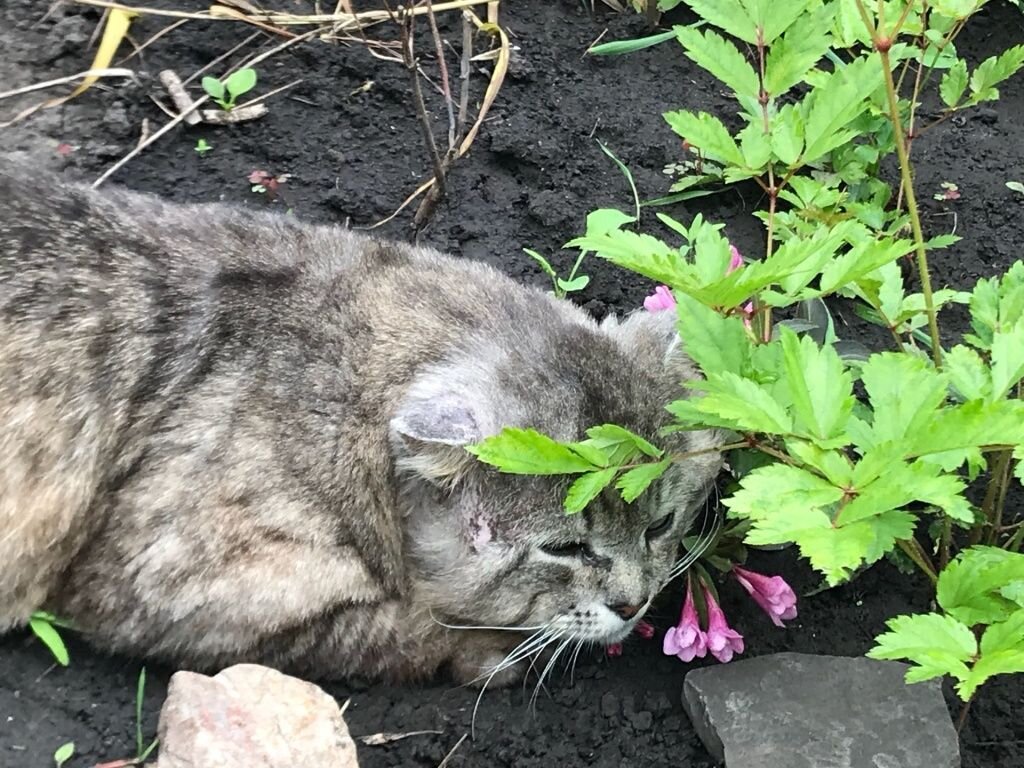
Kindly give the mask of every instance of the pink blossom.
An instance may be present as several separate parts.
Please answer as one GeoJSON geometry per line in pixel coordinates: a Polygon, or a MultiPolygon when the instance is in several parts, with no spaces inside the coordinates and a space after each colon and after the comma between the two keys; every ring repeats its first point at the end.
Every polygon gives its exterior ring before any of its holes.
{"type": "Polygon", "coordinates": [[[693,602],[692,589],[688,582],[687,594],[678,624],[668,629],[663,642],[663,652],[667,655],[675,655],[683,661],[690,662],[696,657],[705,658],[707,651],[707,636],[700,627],[697,613],[693,602]]]}
{"type": "Polygon", "coordinates": [[[727,663],[733,658],[734,654],[743,653],[744,649],[743,637],[728,625],[723,612],[710,591],[705,586],[704,591],[708,615],[707,648],[716,659],[723,663],[727,663]]]}
{"type": "Polygon", "coordinates": [[[622,643],[612,643],[607,645],[605,650],[608,657],[612,657],[612,658],[621,656],[623,652],[623,647],[622,643]]]}
{"type": "Polygon", "coordinates": [[[634,633],[645,639],[652,639],[655,633],[655,627],[645,620],[641,619],[637,623],[634,629],[634,633]]]}
{"type": "Polygon", "coordinates": [[[781,576],[768,576],[742,568],[734,565],[733,573],[740,584],[769,617],[776,626],[783,627],[783,621],[793,619],[797,617],[796,596],[793,590],[781,576]]]}
{"type": "Polygon", "coordinates": [[[731,257],[726,272],[727,275],[744,265],[742,256],[736,247],[731,244],[729,246],[731,257]]]}
{"type": "Polygon", "coordinates": [[[676,302],[671,292],[667,286],[661,285],[656,288],[653,294],[644,299],[644,306],[646,310],[653,313],[665,310],[670,310],[676,308],[676,302]]]}

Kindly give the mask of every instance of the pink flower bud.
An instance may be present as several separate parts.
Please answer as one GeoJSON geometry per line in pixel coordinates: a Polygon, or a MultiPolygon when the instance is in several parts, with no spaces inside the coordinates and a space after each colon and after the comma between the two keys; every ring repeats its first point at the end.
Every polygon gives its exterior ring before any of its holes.
{"type": "Polygon", "coordinates": [[[729,626],[721,609],[711,592],[705,588],[705,596],[708,614],[707,648],[716,659],[723,663],[729,662],[735,654],[743,653],[744,649],[743,637],[729,626]]]}
{"type": "Polygon", "coordinates": [[[637,623],[634,629],[635,633],[644,639],[650,639],[654,637],[655,633],[655,627],[645,620],[641,619],[637,623]]]}
{"type": "Polygon", "coordinates": [[[796,596],[793,590],[781,576],[768,576],[742,568],[734,565],[733,573],[739,583],[778,627],[784,627],[783,621],[793,619],[797,617],[796,596]]]}
{"type": "Polygon", "coordinates": [[[674,309],[676,305],[675,299],[667,286],[662,285],[657,287],[652,295],[648,296],[644,301],[644,306],[646,310],[653,313],[661,311],[674,309]]]}

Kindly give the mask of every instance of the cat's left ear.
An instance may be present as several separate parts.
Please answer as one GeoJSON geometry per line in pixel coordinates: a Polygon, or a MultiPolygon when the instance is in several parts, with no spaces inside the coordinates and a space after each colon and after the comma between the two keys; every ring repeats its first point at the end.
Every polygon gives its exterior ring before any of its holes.
{"type": "Polygon", "coordinates": [[[429,481],[447,484],[455,483],[476,459],[464,449],[468,445],[481,441],[489,432],[490,422],[482,408],[483,399],[479,394],[466,391],[455,376],[446,376],[442,373],[433,373],[418,378],[410,388],[389,425],[392,444],[398,468],[410,471],[429,481]]]}
{"type": "Polygon", "coordinates": [[[639,310],[622,319],[610,315],[602,322],[601,329],[616,341],[623,350],[649,370],[664,370],[678,381],[701,379],[698,369],[686,354],[677,331],[677,318],[675,310],[667,309],[655,312],[639,310]]]}

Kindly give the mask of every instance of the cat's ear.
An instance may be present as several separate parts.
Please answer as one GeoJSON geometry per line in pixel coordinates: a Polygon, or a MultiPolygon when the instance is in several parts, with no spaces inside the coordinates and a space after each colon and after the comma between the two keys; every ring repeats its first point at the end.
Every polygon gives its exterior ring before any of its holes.
{"type": "Polygon", "coordinates": [[[479,441],[486,436],[486,420],[481,416],[480,399],[462,390],[452,381],[445,382],[442,376],[432,376],[414,383],[390,423],[391,438],[399,469],[410,471],[432,482],[454,484],[475,459],[465,450],[465,446],[479,441]]]}
{"type": "Polygon", "coordinates": [[[641,366],[649,370],[664,370],[678,380],[693,380],[701,378],[698,370],[686,353],[677,331],[676,311],[667,310],[655,312],[641,310],[621,319],[611,315],[602,322],[601,329],[614,339],[627,354],[640,362],[641,366]]]}

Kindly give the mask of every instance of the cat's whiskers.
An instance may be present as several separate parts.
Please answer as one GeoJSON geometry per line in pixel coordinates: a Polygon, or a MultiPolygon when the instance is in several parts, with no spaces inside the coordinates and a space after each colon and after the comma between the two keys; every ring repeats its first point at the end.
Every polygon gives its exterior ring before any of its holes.
{"type": "Polygon", "coordinates": [[[452,630],[483,630],[498,631],[521,632],[535,632],[543,629],[548,625],[520,626],[510,626],[460,625],[450,624],[443,622],[438,619],[431,613],[430,618],[436,624],[444,628],[452,630]]]}
{"type": "Polygon", "coordinates": [[[530,709],[535,715],[536,711],[536,703],[541,689],[544,688],[544,681],[553,668],[559,657],[566,648],[573,642],[574,638],[570,637],[563,639],[555,650],[550,659],[542,671],[530,700],[530,709]]]}
{"type": "Polygon", "coordinates": [[[563,637],[564,631],[551,628],[549,624],[544,626],[517,646],[487,673],[476,678],[473,682],[484,681],[475,702],[471,719],[471,734],[475,739],[475,723],[477,712],[486,689],[495,675],[513,666],[531,655],[535,656],[542,652],[547,646],[563,637]]]}
{"type": "Polygon", "coordinates": [[[686,555],[675,563],[670,570],[668,577],[664,580],[663,587],[683,573],[698,559],[703,555],[719,532],[721,525],[721,517],[717,514],[705,515],[700,532],[699,532],[692,548],[687,551],[686,555]],[[709,528],[708,524],[709,516],[711,523],[709,528]]]}

